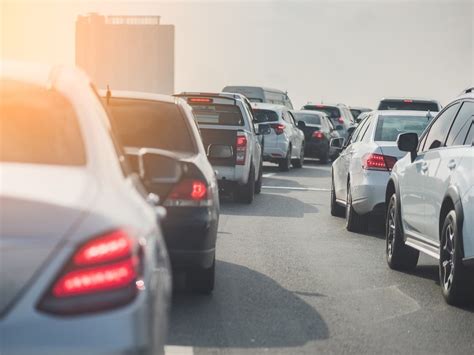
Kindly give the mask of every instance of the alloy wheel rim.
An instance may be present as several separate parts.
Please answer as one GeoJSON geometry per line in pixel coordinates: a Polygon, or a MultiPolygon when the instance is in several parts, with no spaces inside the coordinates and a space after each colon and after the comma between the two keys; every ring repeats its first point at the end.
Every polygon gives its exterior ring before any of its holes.
{"type": "Polygon", "coordinates": [[[451,221],[446,228],[444,232],[444,242],[442,247],[441,258],[441,267],[443,288],[446,290],[450,290],[452,286],[454,275],[454,257],[455,259],[454,250],[454,229],[451,221]]]}
{"type": "Polygon", "coordinates": [[[390,206],[388,217],[387,226],[387,253],[389,257],[392,257],[393,253],[395,237],[395,207],[393,203],[390,206]]]}

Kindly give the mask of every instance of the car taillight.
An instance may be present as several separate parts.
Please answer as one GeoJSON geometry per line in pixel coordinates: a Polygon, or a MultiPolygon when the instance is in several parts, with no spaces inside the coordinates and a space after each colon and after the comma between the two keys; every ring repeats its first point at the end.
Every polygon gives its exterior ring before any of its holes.
{"type": "Polygon", "coordinates": [[[142,269],[143,247],[126,230],[118,229],[89,240],[79,248],[72,256],[38,305],[41,310],[52,313],[65,314],[71,314],[84,313],[112,308],[127,303],[133,299],[144,283],[140,279],[142,275],[142,269]]]}
{"type": "Polygon", "coordinates": [[[389,156],[373,153],[364,156],[362,162],[364,169],[368,170],[372,170],[391,171],[397,160],[397,158],[389,156]]]}
{"type": "Polygon", "coordinates": [[[344,121],[343,117],[339,117],[338,120],[339,123],[343,124],[344,122],[344,121]]]}
{"type": "Polygon", "coordinates": [[[312,135],[313,138],[318,139],[323,139],[324,135],[321,131],[314,131],[312,135]]]}
{"type": "Polygon", "coordinates": [[[244,165],[245,163],[247,147],[247,139],[245,135],[238,135],[236,138],[236,164],[239,165],[244,165]]]}
{"type": "Polygon", "coordinates": [[[208,189],[206,183],[200,180],[194,179],[190,179],[186,178],[176,185],[175,185],[171,191],[168,195],[163,205],[166,206],[199,206],[208,205],[208,189]]]}
{"type": "Polygon", "coordinates": [[[272,124],[271,126],[274,130],[277,135],[283,134],[284,133],[285,125],[281,124],[272,124]]]}

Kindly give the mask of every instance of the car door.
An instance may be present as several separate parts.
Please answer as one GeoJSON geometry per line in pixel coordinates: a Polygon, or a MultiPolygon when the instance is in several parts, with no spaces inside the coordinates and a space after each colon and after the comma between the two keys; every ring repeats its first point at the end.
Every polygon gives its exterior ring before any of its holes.
{"type": "Polygon", "coordinates": [[[262,150],[261,139],[263,139],[263,135],[258,135],[254,125],[255,122],[251,107],[248,102],[244,102],[244,110],[249,122],[250,130],[250,139],[252,146],[252,153],[253,151],[252,158],[253,164],[255,168],[255,173],[256,179],[258,179],[262,156],[262,150]]]}
{"type": "Polygon", "coordinates": [[[295,117],[294,116],[289,110],[288,113],[290,117],[291,122],[294,133],[294,140],[297,148],[295,152],[295,157],[298,158],[300,157],[301,151],[303,145],[304,137],[304,132],[298,128],[295,117]]]}
{"type": "MultiPolygon", "coordinates": [[[[419,146],[417,156],[413,162],[406,167],[400,182],[400,195],[401,201],[403,226],[406,233],[420,235],[427,237],[427,200],[426,195],[429,189],[437,184],[430,180],[436,175],[437,166],[439,165],[439,155],[441,147],[443,146],[452,123],[459,107],[459,103],[448,107],[436,117],[423,136],[419,146]],[[431,167],[431,177],[429,172],[431,167]]],[[[431,194],[428,200],[433,199],[431,194]]],[[[430,205],[429,209],[433,209],[430,205]]]]}
{"type": "Polygon", "coordinates": [[[291,154],[293,158],[295,157],[297,152],[298,152],[298,145],[291,116],[290,115],[289,111],[285,110],[282,111],[282,116],[284,120],[286,125],[286,129],[285,129],[287,136],[288,139],[292,146],[292,150],[291,154]]]}
{"type": "Polygon", "coordinates": [[[439,242],[439,219],[442,203],[446,192],[451,184],[452,177],[460,163],[463,156],[459,153],[464,150],[458,148],[463,146],[467,132],[474,114],[474,101],[466,101],[463,103],[457,102],[446,108],[447,114],[456,116],[449,130],[445,132],[443,144],[440,148],[427,151],[425,155],[425,159],[428,165],[426,184],[425,202],[426,226],[426,236],[439,242]]]}
{"type": "Polygon", "coordinates": [[[334,182],[334,186],[337,199],[345,202],[347,194],[347,181],[349,168],[352,157],[354,152],[355,146],[360,139],[363,135],[368,127],[370,123],[371,115],[365,119],[353,133],[347,142],[344,148],[341,152],[338,159],[333,163],[334,182]]]}

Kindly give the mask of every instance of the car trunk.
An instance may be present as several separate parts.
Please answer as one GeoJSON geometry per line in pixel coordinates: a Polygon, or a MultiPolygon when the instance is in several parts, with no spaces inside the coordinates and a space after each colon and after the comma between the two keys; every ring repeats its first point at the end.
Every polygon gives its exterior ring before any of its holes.
{"type": "Polygon", "coordinates": [[[201,124],[200,129],[201,135],[204,147],[207,153],[209,150],[209,145],[222,145],[231,146],[233,153],[232,157],[226,158],[213,158],[209,157],[210,165],[217,166],[234,166],[236,162],[235,159],[236,141],[237,133],[238,129],[230,127],[226,128],[219,127],[219,128],[210,127],[206,127],[201,124]]]}
{"type": "Polygon", "coordinates": [[[306,124],[306,125],[303,130],[305,137],[305,139],[307,142],[313,139],[313,137],[312,136],[315,131],[317,131],[321,130],[321,126],[319,125],[306,124]]]}
{"type": "Polygon", "coordinates": [[[400,151],[397,146],[396,142],[375,141],[376,145],[377,144],[380,150],[383,155],[391,156],[397,158],[398,161],[408,153],[400,151]]]}
{"type": "Polygon", "coordinates": [[[73,227],[84,214],[96,193],[97,187],[93,179],[86,173],[85,169],[48,167],[38,165],[32,168],[25,166],[5,164],[1,166],[0,209],[0,313],[4,313],[13,302],[18,299],[23,291],[42,267],[54,254],[73,227]]]}

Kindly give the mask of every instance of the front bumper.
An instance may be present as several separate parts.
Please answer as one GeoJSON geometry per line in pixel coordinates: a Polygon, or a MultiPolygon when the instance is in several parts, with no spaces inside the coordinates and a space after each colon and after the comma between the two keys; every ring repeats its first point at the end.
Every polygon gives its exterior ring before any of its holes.
{"type": "Polygon", "coordinates": [[[175,269],[199,267],[206,268],[211,266],[214,258],[218,225],[218,213],[216,208],[212,207],[169,207],[167,217],[162,223],[162,227],[172,266],[175,269]]]}

